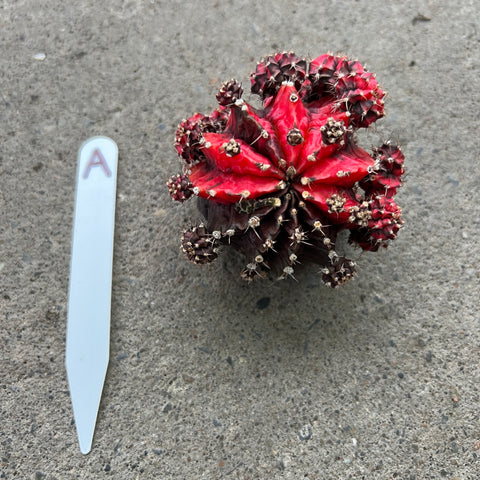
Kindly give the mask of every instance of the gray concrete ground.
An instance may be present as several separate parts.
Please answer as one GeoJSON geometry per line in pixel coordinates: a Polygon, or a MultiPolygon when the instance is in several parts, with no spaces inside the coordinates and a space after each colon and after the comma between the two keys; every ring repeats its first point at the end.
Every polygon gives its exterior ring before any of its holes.
{"type": "Polygon", "coordinates": [[[262,1],[112,1],[4,0],[0,5],[0,385],[0,478],[13,479],[271,479],[477,479],[480,471],[479,333],[479,136],[479,7],[472,1],[262,1]],[[208,112],[215,107],[214,93],[222,81],[234,76],[248,85],[248,76],[261,56],[285,48],[313,57],[328,51],[347,53],[366,64],[389,94],[386,118],[359,140],[367,148],[390,136],[401,143],[409,175],[397,201],[403,206],[406,225],[388,252],[358,255],[359,276],[343,289],[332,291],[322,286],[317,269],[308,269],[295,281],[246,285],[238,278],[239,258],[229,251],[208,268],[188,264],[179,249],[179,231],[198,216],[193,202],[182,206],[171,202],[163,182],[180,167],[172,143],[177,122],[196,111],[208,112]],[[79,452],[64,365],[64,354],[70,248],[77,149],[86,138],[100,134],[112,137],[120,148],[113,285],[111,356],[92,452],[85,457],[79,452]]]}

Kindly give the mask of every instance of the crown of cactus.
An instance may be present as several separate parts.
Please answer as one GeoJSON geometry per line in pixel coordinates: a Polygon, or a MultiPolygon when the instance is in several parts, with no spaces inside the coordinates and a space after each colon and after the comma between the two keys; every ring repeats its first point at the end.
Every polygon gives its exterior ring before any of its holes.
{"type": "Polygon", "coordinates": [[[310,261],[321,265],[323,283],[333,287],[343,284],[355,274],[355,263],[336,252],[335,247],[338,232],[345,229],[350,231],[349,241],[365,250],[374,251],[387,246],[402,226],[401,211],[393,198],[402,183],[404,157],[399,148],[387,142],[369,154],[355,143],[355,130],[368,126],[384,115],[384,92],[378,85],[374,75],[366,71],[360,63],[341,56],[325,54],[310,62],[289,52],[267,57],[260,62],[251,77],[251,90],[262,98],[263,109],[253,108],[241,98],[243,91],[241,84],[235,80],[224,83],[217,94],[218,108],[210,115],[196,114],[181,123],[177,129],[175,147],[184,164],[183,173],[173,176],[167,183],[172,199],[182,202],[193,196],[198,197],[198,207],[205,218],[204,222],[185,230],[182,237],[182,248],[188,259],[198,264],[208,263],[217,258],[220,245],[230,245],[245,254],[246,265],[240,275],[247,280],[264,277],[274,271],[280,278],[293,277],[298,264],[310,261]]]}

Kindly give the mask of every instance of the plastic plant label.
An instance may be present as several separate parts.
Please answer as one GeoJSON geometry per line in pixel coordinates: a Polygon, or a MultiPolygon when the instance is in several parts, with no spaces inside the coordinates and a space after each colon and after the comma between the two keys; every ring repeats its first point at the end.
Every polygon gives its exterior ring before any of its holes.
{"type": "Polygon", "coordinates": [[[79,150],[71,261],[66,346],[66,367],[81,453],[86,454],[90,451],[102,392],[109,360],[110,317],[116,186],[118,148],[114,141],[106,137],[93,137],[85,142],[79,150]]]}

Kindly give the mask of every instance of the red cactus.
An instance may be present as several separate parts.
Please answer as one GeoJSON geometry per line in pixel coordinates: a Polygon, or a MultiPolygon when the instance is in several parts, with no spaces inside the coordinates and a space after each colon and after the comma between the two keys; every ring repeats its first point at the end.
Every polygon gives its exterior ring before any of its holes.
{"type": "Polygon", "coordinates": [[[216,259],[219,245],[231,245],[244,253],[248,262],[241,276],[246,279],[265,276],[268,271],[277,270],[282,278],[292,276],[297,264],[306,260],[322,265],[323,281],[334,288],[355,275],[354,263],[334,251],[337,233],[345,228],[350,230],[350,242],[372,252],[387,246],[402,225],[401,210],[392,199],[402,182],[404,157],[399,148],[386,143],[370,154],[355,144],[354,130],[367,127],[383,115],[384,92],[380,89],[373,74],[365,71],[362,65],[345,57],[322,55],[310,63],[292,53],[280,53],[261,60],[252,76],[252,91],[263,97],[264,109],[255,109],[241,99],[242,87],[235,79],[223,84],[216,97],[221,107],[209,116],[197,114],[181,123],[176,134],[176,149],[185,162],[184,174],[175,176],[167,184],[174,200],[184,201],[194,194],[199,198],[199,207],[206,220],[204,224],[185,231],[182,242],[187,257],[195,263],[205,263],[216,259]]]}

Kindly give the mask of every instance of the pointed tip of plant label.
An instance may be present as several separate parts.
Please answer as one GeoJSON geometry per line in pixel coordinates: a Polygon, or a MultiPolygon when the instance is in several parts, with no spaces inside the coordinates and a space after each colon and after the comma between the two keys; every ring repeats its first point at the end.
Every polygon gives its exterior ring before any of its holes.
{"type": "MultiPolygon", "coordinates": [[[[66,365],[74,415],[78,439],[80,445],[80,449],[83,454],[87,454],[91,449],[103,387],[107,369],[108,359],[103,353],[99,356],[92,352],[95,350],[103,350],[93,339],[92,344],[93,350],[89,352],[88,359],[82,357],[86,356],[84,352],[87,350],[85,337],[76,343],[67,342],[67,351],[68,359],[66,365]]],[[[108,340],[105,336],[108,333],[104,332],[104,343],[108,340]]]]}
{"type": "Polygon", "coordinates": [[[91,451],[96,421],[96,411],[94,412],[90,412],[93,418],[84,418],[80,415],[75,415],[75,417],[77,428],[77,434],[81,453],[85,455],[91,451]]]}
{"type": "Polygon", "coordinates": [[[86,454],[90,453],[93,439],[93,437],[88,441],[83,441],[85,442],[79,441],[80,446],[80,450],[83,455],[88,455],[86,454]]]}

